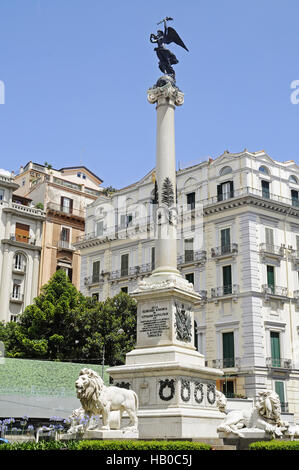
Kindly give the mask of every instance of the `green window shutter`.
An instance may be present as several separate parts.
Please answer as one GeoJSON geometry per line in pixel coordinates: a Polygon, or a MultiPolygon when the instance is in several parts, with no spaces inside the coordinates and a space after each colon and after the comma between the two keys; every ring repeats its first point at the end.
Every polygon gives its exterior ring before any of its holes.
{"type": "Polygon", "coordinates": [[[155,247],[152,247],[151,250],[151,269],[154,270],[155,268],[155,247]]]}
{"type": "Polygon", "coordinates": [[[268,288],[269,286],[274,294],[275,288],[275,281],[274,266],[268,265],[267,268],[267,280],[268,288]]]}
{"type": "Polygon", "coordinates": [[[93,266],[92,279],[93,282],[99,282],[100,268],[100,261],[95,261],[97,262],[93,262],[93,266]]]}
{"type": "Polygon", "coordinates": [[[223,344],[223,367],[234,367],[234,354],[235,356],[234,349],[234,335],[233,331],[228,333],[224,333],[222,334],[223,344]]]}
{"type": "Polygon", "coordinates": [[[276,381],[275,384],[275,392],[278,394],[281,404],[284,404],[285,402],[284,387],[284,383],[279,381],[276,381]]]}
{"type": "Polygon", "coordinates": [[[280,343],[280,336],[279,332],[270,332],[271,346],[271,352],[272,366],[275,367],[280,367],[281,360],[280,343]]]}
{"type": "Polygon", "coordinates": [[[128,275],[129,261],[129,255],[127,254],[125,254],[121,256],[121,276],[126,276],[128,275]]]}
{"type": "Polygon", "coordinates": [[[230,228],[225,229],[221,230],[221,252],[222,254],[230,252],[230,243],[231,245],[230,236],[230,228]]]}
{"type": "Polygon", "coordinates": [[[231,267],[230,265],[228,266],[224,266],[223,269],[223,295],[232,293],[232,278],[231,267]]]}

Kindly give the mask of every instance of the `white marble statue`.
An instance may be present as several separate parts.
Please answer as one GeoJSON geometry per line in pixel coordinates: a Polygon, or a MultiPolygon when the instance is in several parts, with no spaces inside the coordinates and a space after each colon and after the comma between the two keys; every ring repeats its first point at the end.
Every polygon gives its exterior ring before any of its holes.
{"type": "Polygon", "coordinates": [[[223,423],[217,428],[217,432],[232,433],[240,436],[244,430],[251,431],[262,430],[270,434],[274,437],[280,437],[288,431],[289,423],[282,421],[281,416],[281,406],[279,396],[274,391],[267,390],[259,392],[255,406],[250,410],[238,410],[230,411],[226,416],[223,423]]]}
{"type": "Polygon", "coordinates": [[[216,405],[221,413],[226,413],[227,401],[227,397],[221,392],[217,390],[216,391],[216,405]]]}
{"type": "Polygon", "coordinates": [[[81,408],[74,410],[70,418],[71,426],[67,433],[82,432],[90,430],[100,430],[120,429],[122,415],[125,411],[130,418],[130,423],[126,430],[137,431],[138,423],[137,415],[138,405],[138,399],[137,394],[133,391],[118,387],[112,386],[107,387],[100,376],[96,372],[91,369],[84,368],[80,371],[78,379],[75,383],[77,395],[81,403],[81,408]],[[102,425],[100,428],[96,417],[102,415],[102,425]]]}

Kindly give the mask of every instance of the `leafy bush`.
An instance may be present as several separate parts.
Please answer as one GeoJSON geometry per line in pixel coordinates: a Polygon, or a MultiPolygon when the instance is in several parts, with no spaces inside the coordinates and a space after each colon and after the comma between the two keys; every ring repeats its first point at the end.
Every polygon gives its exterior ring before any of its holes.
{"type": "Polygon", "coordinates": [[[257,442],[250,444],[249,449],[249,450],[262,451],[275,451],[288,450],[286,451],[293,450],[299,450],[299,441],[283,441],[274,440],[270,441],[263,441],[257,442]]]}
{"type": "Polygon", "coordinates": [[[44,450],[54,450],[54,451],[63,449],[70,450],[93,450],[111,450],[115,451],[128,450],[168,450],[175,451],[188,450],[192,451],[211,450],[211,446],[200,442],[182,441],[125,441],[127,440],[118,441],[100,440],[102,441],[93,440],[89,441],[41,441],[37,443],[33,442],[28,442],[0,445],[0,450],[35,450],[39,451],[44,450]]]}

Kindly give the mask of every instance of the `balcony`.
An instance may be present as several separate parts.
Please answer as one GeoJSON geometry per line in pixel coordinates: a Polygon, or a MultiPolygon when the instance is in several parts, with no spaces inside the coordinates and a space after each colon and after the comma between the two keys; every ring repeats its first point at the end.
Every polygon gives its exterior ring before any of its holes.
{"type": "Polygon", "coordinates": [[[283,301],[287,299],[288,295],[288,290],[286,287],[264,284],[266,285],[262,285],[262,291],[265,297],[266,302],[267,301],[271,299],[275,299],[283,301]]]}
{"type": "Polygon", "coordinates": [[[284,256],[285,251],[285,247],[281,245],[282,246],[278,246],[266,243],[261,243],[260,246],[260,252],[263,259],[267,257],[269,257],[274,258],[279,260],[283,258],[284,256]]]}
{"type": "Polygon", "coordinates": [[[177,264],[178,266],[194,264],[194,265],[203,264],[206,262],[206,251],[203,250],[199,251],[195,251],[187,250],[184,255],[182,255],[178,256],[177,260],[177,264]]]}
{"type": "Polygon", "coordinates": [[[22,294],[17,291],[16,292],[12,292],[11,294],[10,301],[16,303],[21,304],[23,303],[24,295],[22,294]]]}
{"type": "Polygon", "coordinates": [[[17,274],[25,274],[26,272],[26,264],[24,263],[13,263],[12,271],[17,274]]]}
{"type": "Polygon", "coordinates": [[[212,366],[213,368],[222,369],[238,369],[240,366],[240,358],[236,358],[232,357],[234,358],[229,358],[217,359],[212,361],[212,366]]]}
{"type": "Polygon", "coordinates": [[[291,254],[292,258],[294,264],[299,265],[299,250],[292,250],[291,254]]]}
{"type": "Polygon", "coordinates": [[[76,250],[74,246],[68,241],[62,240],[58,240],[57,245],[58,250],[70,251],[74,251],[76,250]]]}
{"type": "Polygon", "coordinates": [[[266,367],[272,369],[276,369],[291,370],[292,368],[292,361],[291,359],[287,359],[277,358],[267,357],[266,360],[266,367]]]}
{"type": "Polygon", "coordinates": [[[102,274],[100,274],[95,275],[91,275],[84,278],[84,285],[86,286],[90,286],[95,284],[99,284],[99,283],[104,281],[104,278],[102,274]]]}
{"type": "Polygon", "coordinates": [[[238,244],[236,243],[231,243],[233,244],[224,245],[215,248],[211,248],[211,257],[215,259],[221,259],[229,257],[235,257],[238,253],[238,244]]]}
{"type": "Polygon", "coordinates": [[[80,209],[73,208],[69,206],[65,206],[58,204],[52,203],[48,203],[47,206],[47,212],[53,215],[57,215],[62,216],[68,218],[77,218],[84,219],[85,217],[85,211],[80,209]]]}
{"type": "Polygon", "coordinates": [[[215,288],[211,288],[211,298],[217,301],[220,299],[230,298],[232,297],[236,302],[239,292],[239,285],[233,284],[235,285],[228,285],[215,288]]]}

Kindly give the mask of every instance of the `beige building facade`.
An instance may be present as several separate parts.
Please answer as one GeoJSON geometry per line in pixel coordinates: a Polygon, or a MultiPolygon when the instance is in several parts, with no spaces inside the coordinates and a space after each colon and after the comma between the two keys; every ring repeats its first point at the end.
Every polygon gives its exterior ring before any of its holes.
{"type": "Polygon", "coordinates": [[[39,289],[48,282],[52,275],[59,269],[64,269],[71,281],[76,287],[80,288],[80,252],[74,247],[74,243],[85,230],[85,218],[87,205],[95,201],[102,191],[100,187],[102,180],[84,166],[68,167],[57,170],[48,165],[42,165],[30,162],[21,168],[19,174],[14,177],[19,186],[15,193],[17,195],[28,197],[39,207],[43,208],[46,214],[46,218],[43,229],[41,245],[41,258],[39,278],[39,289]]]}

